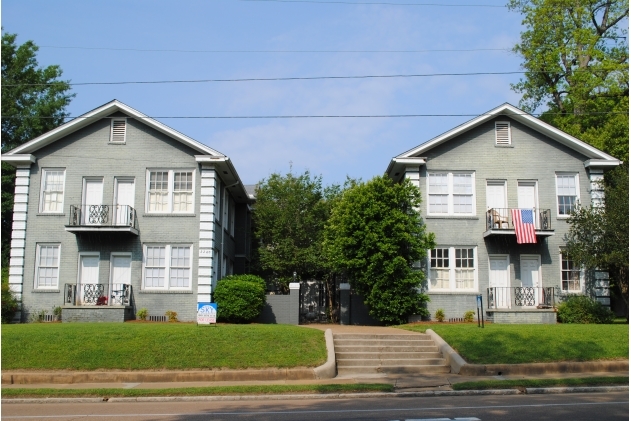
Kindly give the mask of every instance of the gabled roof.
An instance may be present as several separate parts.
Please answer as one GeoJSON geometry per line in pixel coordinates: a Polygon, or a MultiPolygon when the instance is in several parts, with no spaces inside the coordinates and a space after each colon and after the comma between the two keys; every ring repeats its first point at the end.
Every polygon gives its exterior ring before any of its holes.
{"type": "Polygon", "coordinates": [[[91,124],[100,118],[106,117],[116,112],[122,112],[130,117],[135,118],[158,131],[190,147],[200,153],[213,156],[224,157],[225,155],[196,141],[189,137],[153,119],[117,100],[113,100],[68,122],[28,142],[9,151],[2,155],[30,154],[74,132],[91,124]]]}
{"type": "Polygon", "coordinates": [[[604,160],[610,162],[615,165],[619,165],[620,161],[615,158],[584,142],[552,126],[518,108],[506,103],[444,133],[410,150],[399,155],[395,158],[404,158],[421,157],[424,153],[433,148],[456,137],[469,130],[497,117],[505,115],[546,136],[586,156],[586,158],[596,160],[604,160]]]}

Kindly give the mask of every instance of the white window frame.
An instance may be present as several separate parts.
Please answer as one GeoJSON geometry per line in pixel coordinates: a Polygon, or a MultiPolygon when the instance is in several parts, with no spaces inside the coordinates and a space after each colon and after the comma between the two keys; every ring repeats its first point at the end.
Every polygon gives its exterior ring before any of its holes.
{"type": "MultiPolygon", "coordinates": [[[[579,294],[583,292],[584,282],[584,271],[580,268],[574,271],[579,272],[579,289],[571,289],[573,290],[567,289],[568,290],[563,289],[563,271],[564,273],[563,264],[563,254],[568,251],[564,248],[560,248],[559,255],[559,264],[560,288],[562,293],[573,294],[579,294]]],[[[568,270],[567,272],[573,272],[568,270]]]]}
{"type": "Polygon", "coordinates": [[[558,182],[560,177],[574,176],[575,182],[576,197],[575,202],[576,207],[580,202],[580,195],[579,174],[575,172],[555,172],[555,204],[557,216],[559,218],[568,218],[571,216],[568,214],[559,214],[559,200],[558,202],[559,195],[559,184],[558,182]]]}
{"type": "Polygon", "coordinates": [[[196,180],[195,169],[190,168],[182,169],[174,169],[152,168],[147,170],[146,175],[145,198],[145,212],[152,214],[195,214],[196,180]],[[174,195],[175,173],[179,173],[181,172],[188,172],[192,173],[192,207],[191,211],[174,211],[174,195]],[[167,211],[150,211],[150,191],[151,173],[153,172],[164,172],[168,173],[167,189],[167,211]]]}
{"type": "Polygon", "coordinates": [[[126,142],[127,122],[127,118],[113,118],[112,120],[111,118],[110,131],[110,137],[109,142],[113,144],[125,144],[126,142]],[[114,123],[118,121],[123,121],[124,123],[124,129],[123,140],[121,141],[114,141],[114,123]]]}
{"type": "Polygon", "coordinates": [[[42,174],[40,184],[40,201],[39,212],[47,214],[64,214],[63,210],[64,208],[65,194],[65,190],[66,168],[42,168],[42,174]],[[61,195],[61,211],[49,211],[45,210],[45,201],[44,194],[45,196],[46,175],[50,172],[63,172],[63,185],[61,195]]]}
{"type": "MultiPolygon", "coordinates": [[[[34,280],[34,289],[39,290],[59,290],[59,284],[61,265],[60,266],[61,258],[61,243],[37,243],[36,246],[35,267],[34,280]],[[46,247],[55,246],[58,248],[58,256],[56,270],[57,268],[57,280],[56,285],[40,285],[39,282],[40,258],[41,248],[42,246],[46,247]]],[[[53,268],[56,266],[51,266],[49,267],[53,268]]]]}
{"type": "Polygon", "coordinates": [[[496,121],[495,124],[495,145],[498,146],[508,146],[512,145],[512,133],[510,121],[496,121]],[[498,124],[506,124],[507,126],[508,138],[508,142],[506,143],[498,143],[498,124]]]}
{"type": "Polygon", "coordinates": [[[143,245],[142,274],[142,289],[146,291],[188,291],[192,290],[193,268],[193,256],[194,248],[193,244],[188,243],[184,244],[147,243],[143,245]],[[163,287],[146,287],[146,272],[147,250],[150,247],[165,247],[165,278],[163,287]],[[189,272],[188,287],[174,287],[170,286],[171,276],[171,253],[173,247],[187,247],[190,249],[189,256],[189,272]]]}
{"type": "Polygon", "coordinates": [[[432,249],[428,250],[427,266],[428,270],[427,276],[428,280],[428,290],[435,292],[447,291],[452,292],[477,292],[479,287],[478,280],[478,274],[479,270],[477,246],[450,246],[440,245],[435,248],[438,249],[449,249],[449,288],[440,288],[432,287],[431,270],[431,255],[432,249]],[[473,288],[457,288],[456,269],[456,249],[473,249],[473,288]]]}
{"type": "Polygon", "coordinates": [[[476,216],[476,188],[475,171],[428,171],[426,179],[427,203],[427,215],[448,216],[458,217],[465,216],[476,216]],[[447,213],[430,212],[430,176],[433,174],[447,174],[447,183],[448,191],[447,195],[448,203],[448,209],[447,213]],[[472,213],[458,213],[454,212],[454,196],[458,194],[454,194],[454,175],[461,175],[459,174],[469,175],[471,176],[472,200],[472,213]]]}

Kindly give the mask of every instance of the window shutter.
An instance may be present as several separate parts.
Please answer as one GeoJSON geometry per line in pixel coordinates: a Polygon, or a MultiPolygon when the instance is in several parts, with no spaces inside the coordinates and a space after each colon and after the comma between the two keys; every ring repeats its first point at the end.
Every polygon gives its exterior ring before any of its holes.
{"type": "Polygon", "coordinates": [[[113,120],[112,123],[111,142],[115,142],[121,143],[125,142],[126,126],[126,120],[113,120]]]}
{"type": "Polygon", "coordinates": [[[495,122],[496,145],[511,145],[510,128],[510,122],[495,122]]]}

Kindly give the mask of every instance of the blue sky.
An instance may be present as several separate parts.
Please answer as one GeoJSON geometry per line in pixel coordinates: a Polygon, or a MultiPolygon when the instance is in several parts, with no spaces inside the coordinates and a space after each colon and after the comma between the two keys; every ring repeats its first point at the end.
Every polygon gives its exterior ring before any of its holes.
{"type": "MultiPolygon", "coordinates": [[[[503,7],[455,7],[301,3],[229,0],[192,0],[72,1],[4,0],[2,4],[2,30],[18,34],[18,44],[30,39],[42,47],[38,55],[39,65],[59,64],[71,82],[96,82],[371,75],[519,71],[521,59],[510,51],[431,52],[417,53],[234,53],[122,51],[110,49],[159,50],[275,50],[292,51],[483,49],[511,49],[519,40],[522,16],[503,7]]],[[[80,115],[115,98],[150,116],[372,115],[379,114],[480,114],[506,102],[518,105],[520,96],[509,88],[521,75],[487,75],[479,76],[373,79],[138,85],[80,86],[72,88],[76,95],[69,108],[70,115],[80,115]]],[[[158,118],[164,123],[231,157],[244,183],[252,185],[273,172],[286,173],[292,161],[294,171],[321,174],[326,184],[343,182],[346,176],[367,179],[384,172],[391,158],[473,117],[423,117],[367,119],[253,119],[223,120],[158,118]]],[[[504,5],[500,0],[432,0],[424,3],[504,5]]],[[[423,0],[385,1],[423,4],[423,0]]]]}

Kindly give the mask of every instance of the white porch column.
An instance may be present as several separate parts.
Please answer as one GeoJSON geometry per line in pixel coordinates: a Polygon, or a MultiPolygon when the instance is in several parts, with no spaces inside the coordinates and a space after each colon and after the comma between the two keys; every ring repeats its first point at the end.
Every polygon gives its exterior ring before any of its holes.
{"type": "Polygon", "coordinates": [[[22,313],[22,301],[25,248],[26,226],[30,179],[30,165],[18,165],[16,171],[15,188],[11,242],[9,270],[9,288],[15,295],[19,302],[18,307],[14,320],[20,322],[22,313]]]}
{"type": "Polygon", "coordinates": [[[594,207],[599,207],[604,206],[604,188],[603,184],[604,178],[604,173],[602,169],[594,168],[589,168],[590,190],[591,205],[594,207]]]}
{"type": "Polygon", "coordinates": [[[201,169],[200,215],[198,274],[198,279],[197,302],[211,302],[211,293],[214,286],[212,273],[218,263],[213,261],[213,252],[215,245],[215,214],[218,210],[215,207],[215,196],[218,194],[217,189],[217,177],[214,165],[202,164],[201,169]]]}

